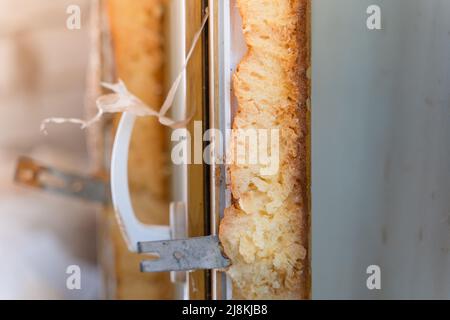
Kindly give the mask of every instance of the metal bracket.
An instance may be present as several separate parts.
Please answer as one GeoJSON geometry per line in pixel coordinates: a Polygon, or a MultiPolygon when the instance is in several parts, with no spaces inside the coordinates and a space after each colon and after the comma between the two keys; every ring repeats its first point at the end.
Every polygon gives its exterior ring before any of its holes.
{"type": "MultiPolygon", "coordinates": [[[[186,206],[184,202],[172,202],[170,205],[170,215],[171,237],[172,240],[183,239],[188,236],[187,217],[187,210],[186,206]]],[[[180,272],[173,271],[170,274],[171,281],[176,284],[186,284],[187,280],[187,273],[182,271],[180,272]]]]}
{"type": "Polygon", "coordinates": [[[66,172],[39,164],[32,159],[27,157],[19,157],[17,164],[14,179],[15,182],[22,185],[39,189],[53,193],[67,196],[76,197],[88,201],[104,203],[108,202],[110,198],[110,194],[108,185],[104,179],[88,176],[81,176],[66,172]]]}
{"type": "MultiPolygon", "coordinates": [[[[173,240],[186,238],[188,235],[188,228],[187,223],[188,221],[186,204],[183,202],[172,202],[170,205],[170,227],[171,239],[173,240]]],[[[170,278],[175,287],[175,298],[181,300],[188,300],[188,273],[184,271],[171,271],[170,274],[170,278]]]]}
{"type": "Polygon", "coordinates": [[[158,257],[152,260],[146,260],[141,262],[141,272],[156,272],[171,271],[171,278],[172,282],[181,284],[186,282],[186,271],[190,271],[200,269],[224,269],[230,265],[230,260],[223,256],[219,238],[216,236],[210,236],[191,238],[186,239],[187,235],[187,214],[185,202],[175,202],[170,205],[171,240],[142,242],[138,242],[137,249],[139,253],[146,253],[158,257]]]}
{"type": "Polygon", "coordinates": [[[138,243],[138,252],[143,253],[151,253],[159,255],[159,259],[153,260],[148,260],[141,262],[141,272],[148,272],[179,271],[186,271],[202,269],[224,269],[230,265],[230,260],[223,256],[219,240],[217,236],[207,236],[180,240],[142,242],[138,243]]]}

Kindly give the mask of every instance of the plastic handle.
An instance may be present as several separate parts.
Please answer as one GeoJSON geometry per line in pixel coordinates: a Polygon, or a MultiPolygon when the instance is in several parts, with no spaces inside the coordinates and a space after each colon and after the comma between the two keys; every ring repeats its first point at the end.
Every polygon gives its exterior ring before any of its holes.
{"type": "Polygon", "coordinates": [[[112,200],[121,231],[128,244],[129,250],[133,252],[137,252],[137,242],[166,240],[170,240],[170,227],[157,225],[145,225],[138,220],[133,209],[130,196],[128,182],[128,154],[131,137],[136,117],[129,113],[125,112],[121,118],[116,134],[112,152],[111,169],[111,177],[110,181],[111,185],[112,200]]]}

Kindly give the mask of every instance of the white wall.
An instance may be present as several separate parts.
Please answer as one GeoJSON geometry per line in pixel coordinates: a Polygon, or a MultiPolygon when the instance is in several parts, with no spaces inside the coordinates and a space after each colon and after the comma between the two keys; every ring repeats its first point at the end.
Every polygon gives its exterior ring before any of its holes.
{"type": "Polygon", "coordinates": [[[445,0],[339,0],[313,0],[313,86],[312,141],[313,245],[313,294],[316,298],[450,298],[450,29],[450,2],[445,0]],[[383,31],[369,31],[365,26],[366,8],[372,4],[379,4],[382,9],[383,31]],[[382,290],[376,292],[366,289],[366,267],[372,264],[380,265],[382,272],[382,290]]]}

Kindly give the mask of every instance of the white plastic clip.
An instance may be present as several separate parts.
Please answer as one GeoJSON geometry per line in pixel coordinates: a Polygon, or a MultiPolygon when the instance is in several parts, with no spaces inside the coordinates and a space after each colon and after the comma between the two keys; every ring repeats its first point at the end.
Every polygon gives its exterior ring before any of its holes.
{"type": "Polygon", "coordinates": [[[138,220],[133,209],[130,196],[128,182],[128,157],[130,141],[136,117],[135,115],[125,112],[122,116],[116,134],[112,152],[111,171],[111,186],[112,200],[122,233],[128,244],[129,250],[133,252],[137,252],[137,242],[168,240],[170,239],[170,227],[167,225],[145,225],[138,220]]]}

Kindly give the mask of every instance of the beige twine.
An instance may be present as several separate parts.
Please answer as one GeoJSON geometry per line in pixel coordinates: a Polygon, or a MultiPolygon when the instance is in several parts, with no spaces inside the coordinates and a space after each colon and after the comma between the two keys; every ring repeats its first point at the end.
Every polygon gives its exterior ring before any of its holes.
{"type": "Polygon", "coordinates": [[[187,119],[180,121],[176,121],[166,116],[173,104],[175,96],[192,55],[205,26],[209,16],[209,12],[207,8],[200,28],[194,36],[190,49],[186,57],[184,65],[173,83],[159,112],[155,111],[155,109],[147,105],[138,98],[129,92],[123,81],[119,79],[118,83],[113,84],[107,83],[102,83],[102,86],[112,91],[113,93],[106,94],[99,97],[96,101],[98,112],[91,120],[85,120],[74,118],[60,118],[54,117],[43,120],[40,127],[41,132],[47,134],[46,126],[51,123],[58,124],[70,123],[80,125],[82,130],[99,121],[104,113],[113,113],[128,112],[139,117],[153,116],[158,118],[160,123],[171,128],[178,128],[183,127],[190,122],[195,112],[195,108],[187,119]]]}

